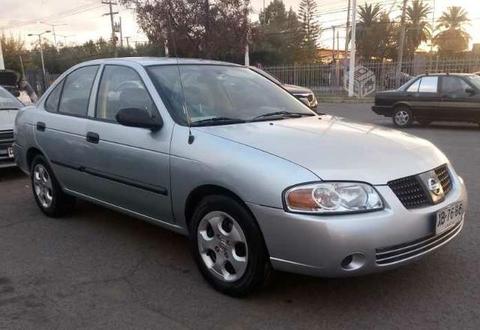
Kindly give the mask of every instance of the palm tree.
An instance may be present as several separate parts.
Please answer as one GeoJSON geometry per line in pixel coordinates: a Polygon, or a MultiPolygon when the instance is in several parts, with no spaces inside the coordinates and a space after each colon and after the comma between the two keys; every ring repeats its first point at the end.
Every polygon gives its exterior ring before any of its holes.
{"type": "Polygon", "coordinates": [[[386,12],[382,10],[381,4],[365,4],[358,7],[359,21],[356,27],[357,31],[356,40],[357,49],[360,56],[367,61],[373,58],[380,59],[384,57],[391,42],[392,28],[392,24],[386,12]]]}
{"type": "Polygon", "coordinates": [[[431,12],[431,9],[429,5],[424,3],[423,0],[414,0],[406,9],[406,47],[405,49],[407,57],[413,58],[415,52],[421,43],[430,40],[431,36],[431,27],[427,20],[428,16],[431,12]]]}
{"type": "Polygon", "coordinates": [[[465,27],[469,22],[470,20],[466,11],[461,6],[452,6],[447,8],[447,10],[443,12],[441,17],[438,20],[437,29],[441,31],[436,34],[433,41],[436,46],[438,46],[438,50],[441,55],[453,55],[463,51],[468,48],[468,44],[471,36],[465,31],[465,27]]]}

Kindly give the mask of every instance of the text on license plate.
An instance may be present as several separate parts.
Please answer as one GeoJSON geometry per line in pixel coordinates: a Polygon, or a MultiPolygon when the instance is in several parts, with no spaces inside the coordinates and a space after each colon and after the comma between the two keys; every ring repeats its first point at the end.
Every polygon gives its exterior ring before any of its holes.
{"type": "Polygon", "coordinates": [[[442,209],[437,212],[436,217],[435,234],[439,234],[447,230],[462,220],[465,211],[464,210],[463,203],[459,202],[448,206],[446,208],[442,209]]]}

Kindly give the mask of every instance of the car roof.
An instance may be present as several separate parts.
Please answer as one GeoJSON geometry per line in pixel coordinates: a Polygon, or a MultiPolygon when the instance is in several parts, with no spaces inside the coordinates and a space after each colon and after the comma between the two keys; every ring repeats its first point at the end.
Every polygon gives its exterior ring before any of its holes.
{"type": "Polygon", "coordinates": [[[123,62],[137,63],[143,66],[162,65],[173,65],[177,64],[184,65],[219,65],[236,66],[240,67],[241,65],[236,64],[232,63],[219,61],[202,59],[186,58],[164,57],[123,57],[121,58],[106,58],[94,60],[89,61],[81,63],[81,65],[96,64],[103,64],[123,62]]]}
{"type": "Polygon", "coordinates": [[[432,76],[469,76],[476,75],[473,73],[430,73],[426,74],[422,74],[417,77],[432,76]]]}

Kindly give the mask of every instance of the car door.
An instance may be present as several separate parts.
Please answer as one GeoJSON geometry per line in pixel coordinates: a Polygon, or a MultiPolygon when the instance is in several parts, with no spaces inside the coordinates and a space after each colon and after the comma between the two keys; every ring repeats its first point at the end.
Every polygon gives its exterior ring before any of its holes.
{"type": "Polygon", "coordinates": [[[38,145],[49,161],[56,176],[64,188],[81,193],[86,191],[85,175],[81,170],[84,165],[87,145],[85,139],[89,102],[93,84],[99,68],[98,64],[79,68],[70,73],[63,79],[56,84],[40,107],[40,111],[36,112],[35,127],[35,137],[38,145]]]}
{"type": "Polygon", "coordinates": [[[475,120],[478,118],[478,112],[480,109],[480,103],[478,97],[475,93],[468,93],[466,89],[476,90],[470,84],[461,77],[457,76],[451,76],[447,75],[442,77],[441,82],[441,100],[442,102],[439,107],[439,111],[441,114],[442,119],[455,121],[475,120]]]}
{"type": "Polygon", "coordinates": [[[407,97],[414,113],[415,117],[420,118],[435,118],[436,114],[436,108],[440,100],[440,96],[438,92],[438,76],[423,76],[413,84],[407,89],[407,97]]]}
{"type": "Polygon", "coordinates": [[[144,70],[144,79],[135,68],[122,65],[105,65],[100,80],[96,97],[95,111],[91,113],[85,137],[88,143],[88,163],[85,170],[93,178],[95,183],[91,185],[88,195],[102,201],[138,214],[166,222],[172,222],[171,202],[169,195],[170,184],[169,151],[171,135],[173,126],[165,125],[158,132],[143,128],[121,126],[116,120],[116,115],[120,109],[129,108],[146,110],[153,116],[161,116],[151,95],[155,92],[150,81],[151,90],[146,89],[145,80],[149,79],[144,70]]]}

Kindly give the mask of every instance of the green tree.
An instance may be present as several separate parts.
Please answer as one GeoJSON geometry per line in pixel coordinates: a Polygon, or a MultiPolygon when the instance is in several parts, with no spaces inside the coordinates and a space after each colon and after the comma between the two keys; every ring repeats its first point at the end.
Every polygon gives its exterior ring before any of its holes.
{"type": "Polygon", "coordinates": [[[468,47],[470,36],[465,30],[465,26],[469,23],[470,20],[466,11],[461,6],[452,6],[447,8],[447,10],[443,12],[441,16],[438,20],[437,30],[440,30],[435,36],[433,40],[434,44],[438,47],[439,54],[443,56],[451,56],[465,51],[468,47]]]}
{"type": "Polygon", "coordinates": [[[21,55],[24,62],[30,62],[29,54],[26,50],[24,41],[19,38],[21,37],[16,38],[12,36],[8,37],[3,34],[0,37],[4,58],[5,68],[21,72],[21,66],[20,57],[21,55]]]}
{"type": "Polygon", "coordinates": [[[251,56],[254,63],[257,62],[269,65],[293,63],[296,60],[297,52],[301,45],[302,39],[299,22],[296,13],[291,9],[287,12],[284,4],[282,0],[274,0],[259,14],[259,21],[252,29],[252,37],[251,56]]]}
{"type": "Polygon", "coordinates": [[[300,3],[298,14],[299,17],[303,40],[299,52],[299,60],[302,62],[314,62],[317,58],[317,41],[320,36],[321,29],[317,21],[317,4],[315,0],[302,0],[300,3]]]}
{"type": "Polygon", "coordinates": [[[131,5],[135,8],[137,22],[151,43],[161,45],[168,41],[170,53],[185,57],[200,57],[239,61],[243,58],[248,27],[249,0],[218,0],[214,1],[204,0],[121,0],[122,4],[131,5]]]}
{"type": "Polygon", "coordinates": [[[426,42],[431,39],[431,27],[427,20],[428,16],[431,12],[431,9],[429,5],[424,3],[423,0],[413,0],[411,4],[406,9],[406,30],[405,53],[407,58],[413,59],[414,54],[422,42],[426,42]]]}

